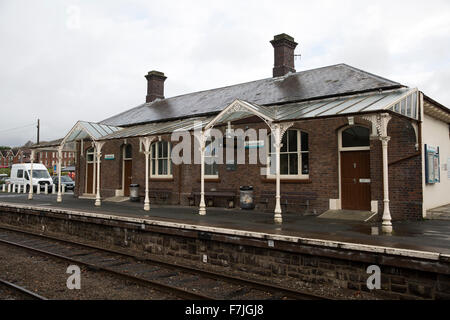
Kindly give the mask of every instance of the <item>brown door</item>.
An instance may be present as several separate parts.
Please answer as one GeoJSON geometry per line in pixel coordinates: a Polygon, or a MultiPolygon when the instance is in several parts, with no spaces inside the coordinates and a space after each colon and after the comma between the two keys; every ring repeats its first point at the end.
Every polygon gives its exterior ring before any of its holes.
{"type": "Polygon", "coordinates": [[[371,198],[370,189],[370,151],[347,151],[345,152],[341,152],[341,185],[342,205],[342,209],[355,210],[371,210],[370,202],[371,198]]]}
{"type": "Polygon", "coordinates": [[[87,163],[87,184],[86,193],[89,194],[93,194],[93,175],[94,163],[87,163]]]}
{"type": "Polygon", "coordinates": [[[129,196],[130,194],[129,186],[130,186],[132,179],[132,160],[124,160],[124,196],[129,196]]]}

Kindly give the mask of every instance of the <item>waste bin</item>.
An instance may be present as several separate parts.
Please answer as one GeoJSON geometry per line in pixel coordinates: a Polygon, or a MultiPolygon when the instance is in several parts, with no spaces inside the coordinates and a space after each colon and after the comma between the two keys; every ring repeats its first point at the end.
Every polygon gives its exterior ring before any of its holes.
{"type": "Polygon", "coordinates": [[[138,202],[140,201],[139,194],[139,184],[130,184],[129,189],[130,187],[130,201],[134,202],[138,202]]]}
{"type": "Polygon", "coordinates": [[[240,189],[240,205],[241,209],[254,209],[254,205],[253,188],[252,186],[241,186],[240,189]]]}

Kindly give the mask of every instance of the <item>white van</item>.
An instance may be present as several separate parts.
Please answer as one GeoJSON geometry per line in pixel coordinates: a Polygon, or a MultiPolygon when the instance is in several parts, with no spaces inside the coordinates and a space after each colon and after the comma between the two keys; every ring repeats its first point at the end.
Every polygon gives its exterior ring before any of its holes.
{"type": "MultiPolygon", "coordinates": [[[[11,168],[11,172],[9,184],[25,185],[28,193],[30,186],[30,179],[31,163],[24,163],[22,164],[13,164],[11,168]]],[[[46,167],[42,164],[35,163],[37,164],[33,164],[33,176],[32,178],[33,190],[36,191],[38,187],[42,190],[45,188],[45,184],[48,184],[48,190],[50,191],[53,184],[51,177],[46,167]]]]}

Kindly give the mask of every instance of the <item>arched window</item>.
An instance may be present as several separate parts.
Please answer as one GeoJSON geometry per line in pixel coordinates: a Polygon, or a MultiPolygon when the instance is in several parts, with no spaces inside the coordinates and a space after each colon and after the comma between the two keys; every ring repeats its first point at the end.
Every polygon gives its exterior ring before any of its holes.
{"type": "Polygon", "coordinates": [[[156,177],[172,177],[172,165],[170,157],[171,150],[171,146],[169,142],[165,141],[160,141],[152,144],[151,151],[151,176],[156,177]]]}
{"type": "MultiPolygon", "coordinates": [[[[284,135],[282,141],[282,146],[280,152],[280,173],[282,177],[289,178],[308,178],[309,174],[309,134],[296,129],[290,129],[284,135]]],[[[269,165],[269,171],[268,176],[273,177],[276,175],[276,152],[275,147],[272,143],[271,139],[271,135],[269,135],[269,144],[270,148],[268,161],[269,165]]]]}
{"type": "Polygon", "coordinates": [[[351,148],[370,147],[370,138],[369,140],[370,133],[370,129],[360,126],[352,126],[342,131],[341,138],[341,148],[351,148]]]}

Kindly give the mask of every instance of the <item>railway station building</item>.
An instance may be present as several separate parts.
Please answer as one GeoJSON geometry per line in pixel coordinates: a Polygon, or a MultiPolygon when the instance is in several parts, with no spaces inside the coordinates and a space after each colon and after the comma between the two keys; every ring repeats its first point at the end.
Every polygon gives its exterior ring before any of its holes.
{"type": "Polygon", "coordinates": [[[311,70],[296,72],[294,64],[294,50],[297,44],[291,36],[280,33],[271,41],[274,51],[273,77],[225,87],[166,98],[163,93],[167,75],[157,71],[148,72],[145,103],[97,123],[79,121],[56,146],[36,145],[35,150],[52,147],[62,153],[66,143],[76,142],[76,197],[92,197],[97,205],[110,198],[130,197],[130,184],[138,184],[143,206],[151,214],[151,204],[161,204],[198,207],[199,214],[206,214],[210,206],[227,208],[240,207],[240,187],[251,186],[253,191],[252,203],[256,215],[260,211],[274,211],[274,222],[281,222],[284,214],[305,214],[316,215],[343,210],[365,213],[369,219],[382,222],[388,232],[392,221],[423,219],[427,210],[450,203],[450,110],[420,91],[345,64],[339,64],[311,70]],[[217,146],[233,157],[219,157],[217,146]],[[255,164],[250,161],[254,154],[259,154],[255,164]],[[243,132],[243,137],[236,137],[235,132],[243,132]]]}

